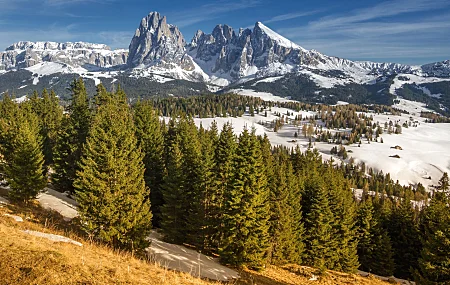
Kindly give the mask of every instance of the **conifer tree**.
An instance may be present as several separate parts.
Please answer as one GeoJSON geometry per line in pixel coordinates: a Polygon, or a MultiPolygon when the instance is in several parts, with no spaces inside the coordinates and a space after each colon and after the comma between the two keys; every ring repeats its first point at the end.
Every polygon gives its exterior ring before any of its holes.
{"type": "Polygon", "coordinates": [[[153,216],[153,225],[156,227],[161,227],[161,210],[160,208],[164,202],[161,189],[164,177],[165,166],[164,165],[164,136],[157,112],[152,107],[149,102],[138,102],[134,107],[134,115],[136,127],[136,136],[139,142],[139,144],[144,153],[145,177],[146,184],[150,191],[151,208],[153,216]]]}
{"type": "Polygon", "coordinates": [[[303,224],[301,214],[301,195],[299,182],[294,175],[292,166],[285,153],[281,150],[276,156],[276,160],[274,171],[274,182],[270,188],[270,227],[269,231],[271,240],[271,263],[275,264],[292,263],[301,264],[304,247],[303,241],[304,235],[303,224]]]}
{"type": "Polygon", "coordinates": [[[185,234],[188,213],[185,204],[188,203],[189,199],[185,192],[185,175],[182,170],[182,166],[183,156],[180,147],[180,143],[181,139],[178,130],[175,119],[171,119],[169,122],[168,130],[165,137],[165,156],[166,174],[163,181],[162,188],[162,192],[164,203],[161,208],[161,227],[165,235],[167,241],[179,244],[183,243],[186,239],[185,234]]]}
{"type": "Polygon", "coordinates": [[[396,268],[394,274],[396,276],[402,278],[410,278],[412,273],[411,270],[417,269],[418,265],[417,263],[420,254],[421,244],[420,245],[418,226],[415,220],[414,210],[408,197],[404,197],[398,205],[394,209],[390,218],[388,228],[392,243],[396,268]]]}
{"type": "Polygon", "coordinates": [[[9,138],[13,140],[9,143],[12,146],[11,151],[7,157],[6,176],[11,188],[9,195],[10,199],[20,202],[27,202],[37,197],[38,193],[47,185],[47,180],[44,174],[45,172],[43,167],[44,163],[44,157],[42,153],[42,140],[39,134],[39,127],[37,123],[38,119],[30,111],[25,109],[20,111],[17,117],[17,123],[11,131],[15,134],[9,138]]]}
{"type": "Polygon", "coordinates": [[[450,281],[450,214],[449,197],[445,194],[449,190],[448,181],[448,177],[445,172],[438,186],[440,191],[435,193],[429,205],[425,210],[421,220],[422,238],[422,243],[423,247],[418,262],[418,268],[414,273],[414,278],[417,284],[431,285],[446,284],[450,281]]]}
{"type": "Polygon", "coordinates": [[[391,241],[386,231],[382,228],[378,217],[375,213],[371,197],[367,197],[364,201],[361,202],[358,215],[358,231],[359,235],[358,252],[360,267],[361,270],[384,276],[391,276],[394,272],[394,262],[392,250],[391,241]]]}
{"type": "Polygon", "coordinates": [[[121,91],[115,94],[110,94],[109,98],[98,107],[84,148],[80,169],[77,173],[77,178],[74,184],[76,188],[76,198],[79,205],[79,211],[83,227],[86,232],[96,238],[118,248],[135,249],[143,249],[148,245],[147,239],[151,226],[150,202],[146,197],[149,191],[145,188],[143,155],[138,146],[131,111],[123,101],[121,91]]]}
{"type": "Polygon", "coordinates": [[[52,176],[53,184],[61,191],[68,191],[74,194],[74,188],[73,183],[76,177],[76,171],[79,170],[79,164],[81,159],[82,149],[86,139],[91,119],[91,113],[89,107],[88,99],[83,80],[80,77],[78,80],[74,80],[71,84],[72,99],[68,109],[69,116],[64,117],[61,124],[61,128],[56,139],[53,158],[54,162],[54,168],[55,172],[52,176]]]}
{"type": "Polygon", "coordinates": [[[218,248],[222,239],[221,235],[223,232],[223,227],[224,195],[230,191],[234,172],[234,168],[233,163],[237,147],[236,138],[233,132],[232,124],[226,122],[223,126],[217,141],[214,153],[214,165],[213,172],[215,176],[215,181],[216,185],[215,188],[216,192],[211,198],[210,216],[212,221],[216,221],[216,228],[212,227],[211,238],[212,246],[218,248]]]}
{"type": "Polygon", "coordinates": [[[313,172],[310,176],[306,178],[302,202],[302,207],[304,210],[306,236],[305,243],[305,260],[308,265],[321,269],[325,269],[333,265],[335,259],[334,254],[334,249],[337,247],[336,242],[333,236],[335,233],[333,227],[334,220],[329,203],[329,198],[323,181],[319,176],[317,172],[313,172]]]}
{"type": "Polygon", "coordinates": [[[250,133],[246,128],[240,136],[233,167],[235,171],[230,190],[225,195],[224,216],[223,214],[224,224],[222,236],[223,239],[219,251],[220,257],[223,263],[239,266],[245,266],[256,269],[260,269],[265,265],[269,246],[268,221],[269,216],[268,197],[268,192],[266,178],[263,171],[261,151],[259,142],[254,132],[250,133]]]}
{"type": "Polygon", "coordinates": [[[334,260],[329,263],[328,267],[335,270],[350,272],[355,272],[359,265],[357,251],[356,214],[356,208],[350,186],[345,180],[341,172],[334,169],[333,162],[331,159],[324,174],[324,178],[327,183],[330,207],[335,217],[333,224],[335,233],[333,237],[335,241],[336,248],[334,249],[335,253],[333,257],[334,260]]]}

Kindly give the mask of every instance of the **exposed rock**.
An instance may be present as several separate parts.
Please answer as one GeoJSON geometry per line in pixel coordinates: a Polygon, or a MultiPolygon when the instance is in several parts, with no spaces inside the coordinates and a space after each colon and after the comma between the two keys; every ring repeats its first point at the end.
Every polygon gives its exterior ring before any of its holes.
{"type": "Polygon", "coordinates": [[[76,67],[82,66],[88,69],[95,69],[104,68],[126,64],[128,55],[128,51],[124,50],[118,50],[112,51],[108,46],[101,44],[96,44],[80,42],[73,43],[69,42],[65,43],[47,42],[18,42],[8,47],[5,52],[0,52],[0,70],[7,70],[27,68],[42,62],[55,62],[67,64],[76,67]]]}

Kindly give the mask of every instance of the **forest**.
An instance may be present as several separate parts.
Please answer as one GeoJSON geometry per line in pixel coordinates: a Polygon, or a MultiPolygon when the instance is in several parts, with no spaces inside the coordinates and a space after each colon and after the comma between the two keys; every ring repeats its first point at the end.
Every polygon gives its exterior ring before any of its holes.
{"type": "MultiPolygon", "coordinates": [[[[258,136],[252,128],[244,128],[238,137],[229,123],[220,128],[215,124],[199,128],[194,124],[193,116],[239,116],[246,112],[264,112],[271,105],[258,99],[233,95],[196,97],[178,100],[174,98],[130,101],[121,86],[110,92],[100,84],[90,97],[81,78],[71,82],[71,100],[63,109],[55,91],[34,92],[25,102],[17,103],[6,94],[0,103],[0,149],[3,157],[1,170],[11,189],[10,197],[18,203],[28,203],[48,184],[62,192],[68,191],[79,202],[80,226],[88,237],[117,248],[139,253],[148,246],[147,238],[152,227],[161,230],[168,242],[187,245],[204,253],[218,256],[224,265],[262,270],[266,265],[291,263],[312,266],[323,272],[330,270],[353,272],[359,269],[376,274],[414,280],[420,284],[448,284],[450,277],[450,193],[448,173],[444,173],[430,198],[423,187],[402,186],[392,180],[389,174],[377,173],[363,165],[325,161],[312,146],[306,151],[272,145],[266,136],[258,136]],[[352,189],[363,189],[361,200],[356,198],[352,189]],[[411,200],[429,201],[421,206],[411,200]],[[163,115],[171,118],[162,120],[163,115]]],[[[364,131],[356,128],[369,119],[356,114],[357,107],[336,107],[333,112],[323,112],[323,119],[328,125],[355,128],[355,133],[376,132],[368,122],[364,131]]],[[[306,104],[300,103],[296,108],[307,108],[306,104]]]]}

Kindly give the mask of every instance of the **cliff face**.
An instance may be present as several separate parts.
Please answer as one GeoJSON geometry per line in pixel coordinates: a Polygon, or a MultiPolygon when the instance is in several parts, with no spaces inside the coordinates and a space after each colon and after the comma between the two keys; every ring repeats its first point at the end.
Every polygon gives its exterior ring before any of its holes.
{"type": "Polygon", "coordinates": [[[44,62],[55,62],[67,64],[76,67],[81,66],[91,68],[104,68],[126,64],[128,55],[128,50],[118,50],[112,51],[108,46],[101,44],[96,44],[80,42],[73,43],[69,42],[65,43],[47,42],[18,42],[8,47],[5,52],[0,52],[0,70],[6,70],[26,68],[44,62]]]}

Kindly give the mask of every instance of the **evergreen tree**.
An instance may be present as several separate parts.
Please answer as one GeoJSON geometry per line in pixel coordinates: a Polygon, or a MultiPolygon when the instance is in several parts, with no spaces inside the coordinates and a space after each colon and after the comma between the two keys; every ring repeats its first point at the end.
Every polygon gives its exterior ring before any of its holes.
{"type": "Polygon", "coordinates": [[[324,269],[334,265],[335,255],[334,250],[337,246],[333,236],[335,233],[333,227],[334,220],[329,203],[329,198],[323,181],[316,172],[306,178],[302,202],[302,207],[304,210],[306,236],[305,243],[305,258],[306,264],[317,268],[324,269]]]}
{"type": "MultiPolygon", "coordinates": [[[[450,280],[450,212],[449,199],[445,192],[436,192],[431,200],[430,204],[425,210],[421,220],[422,238],[422,242],[423,246],[418,263],[419,267],[414,273],[414,278],[417,284],[431,285],[444,284],[449,284],[450,280]]],[[[440,182],[441,190],[445,191],[449,189],[445,182],[446,178],[448,183],[448,177],[445,172],[440,182]]]]}
{"type": "Polygon", "coordinates": [[[341,172],[334,169],[333,162],[331,159],[324,174],[324,179],[329,182],[326,185],[328,189],[329,201],[330,206],[335,218],[333,227],[335,232],[333,236],[336,245],[334,257],[332,258],[335,260],[329,263],[328,267],[332,269],[348,272],[355,272],[359,265],[357,251],[357,242],[358,242],[356,229],[356,207],[350,185],[345,180],[341,172]]]}
{"type": "Polygon", "coordinates": [[[386,231],[382,228],[378,217],[375,213],[371,197],[367,197],[364,201],[361,202],[358,215],[358,231],[359,235],[358,252],[361,270],[384,276],[391,276],[394,272],[394,262],[391,243],[390,239],[386,231]]]}
{"type": "Polygon", "coordinates": [[[134,107],[134,115],[136,127],[136,134],[140,147],[144,151],[145,177],[146,184],[150,191],[151,208],[153,216],[153,225],[156,227],[161,227],[161,210],[160,208],[164,202],[161,189],[164,177],[165,166],[164,163],[164,135],[157,112],[152,107],[149,102],[138,102],[134,107]]]}
{"type": "Polygon", "coordinates": [[[213,247],[218,248],[220,247],[220,242],[222,239],[221,235],[224,231],[223,219],[224,203],[224,195],[230,191],[232,186],[232,180],[234,172],[234,167],[233,163],[237,147],[236,138],[233,132],[232,124],[226,122],[223,126],[217,141],[214,153],[214,165],[213,172],[215,176],[216,187],[215,185],[216,192],[211,197],[211,202],[210,213],[211,221],[215,221],[215,227],[211,227],[212,230],[211,235],[211,240],[213,247]]]}
{"type": "Polygon", "coordinates": [[[420,254],[421,244],[420,245],[418,226],[415,220],[414,210],[408,197],[404,197],[398,205],[394,209],[390,219],[388,228],[392,243],[396,267],[394,275],[401,278],[410,278],[413,270],[417,268],[418,266],[417,262],[420,254]]]}
{"type": "Polygon", "coordinates": [[[254,132],[250,133],[246,128],[239,137],[239,142],[234,161],[234,167],[235,171],[230,190],[225,195],[224,216],[223,214],[224,226],[222,235],[223,239],[219,251],[222,262],[238,266],[246,266],[251,268],[260,269],[265,265],[269,246],[268,223],[269,214],[268,199],[268,192],[266,178],[263,171],[261,151],[259,142],[254,132]]]}
{"type": "Polygon", "coordinates": [[[110,94],[109,99],[97,108],[96,113],[85,146],[78,176],[74,184],[76,188],[76,197],[79,204],[79,211],[83,227],[86,232],[98,239],[118,248],[135,249],[143,249],[148,245],[147,239],[151,226],[150,202],[146,198],[149,190],[145,188],[143,155],[138,146],[131,111],[127,105],[121,100],[122,93],[110,94]]]}
{"type": "Polygon", "coordinates": [[[273,178],[274,181],[270,187],[270,227],[269,231],[271,240],[271,264],[296,263],[301,264],[304,247],[303,240],[304,231],[301,213],[301,197],[299,181],[294,175],[292,166],[286,154],[281,150],[276,156],[276,160],[273,178]]]}
{"type": "Polygon", "coordinates": [[[76,177],[76,173],[79,169],[79,165],[81,158],[82,151],[88,132],[91,119],[91,115],[86,91],[82,78],[71,82],[72,99],[68,109],[69,116],[64,117],[61,124],[61,128],[57,135],[53,156],[55,173],[52,176],[53,184],[61,191],[69,191],[74,194],[74,188],[73,183],[76,177]]]}
{"type": "Polygon", "coordinates": [[[185,192],[185,175],[182,170],[182,166],[183,156],[180,147],[180,143],[181,139],[176,124],[175,119],[170,119],[168,130],[166,133],[165,142],[165,156],[166,174],[163,181],[162,192],[164,203],[161,208],[161,227],[165,235],[166,240],[173,243],[182,244],[185,240],[185,231],[187,224],[187,219],[188,213],[185,204],[188,203],[189,199],[185,192]]]}
{"type": "Polygon", "coordinates": [[[13,146],[7,158],[6,175],[11,188],[8,196],[13,200],[21,202],[27,202],[32,199],[35,199],[39,192],[46,186],[47,182],[44,172],[44,157],[42,153],[42,141],[39,132],[39,127],[37,123],[37,118],[32,114],[21,114],[29,110],[22,110],[20,115],[17,118],[17,124],[13,130],[14,134],[11,144],[13,146]]]}

